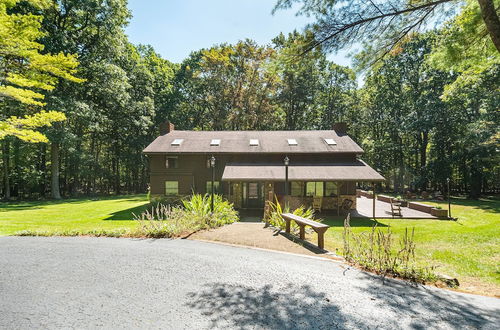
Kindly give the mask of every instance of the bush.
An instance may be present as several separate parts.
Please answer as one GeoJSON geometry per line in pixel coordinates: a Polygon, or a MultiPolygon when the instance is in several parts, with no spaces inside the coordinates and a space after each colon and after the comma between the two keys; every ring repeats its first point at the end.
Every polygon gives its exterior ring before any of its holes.
{"type": "MultiPolygon", "coordinates": [[[[277,228],[284,230],[286,227],[286,222],[281,215],[284,213],[291,213],[298,216],[319,222],[321,222],[321,219],[314,219],[314,210],[311,208],[306,208],[302,206],[296,209],[291,212],[288,204],[285,204],[283,209],[276,196],[275,197],[275,202],[268,201],[269,205],[269,211],[266,218],[266,222],[271,225],[277,228]]],[[[291,233],[298,233],[299,227],[292,220],[291,227],[291,233]]]]}
{"type": "Polygon", "coordinates": [[[234,209],[233,204],[225,200],[219,195],[214,195],[214,211],[211,213],[211,199],[210,195],[203,195],[195,194],[190,197],[180,201],[180,205],[173,206],[159,203],[155,205],[149,210],[144,211],[139,215],[134,215],[134,219],[139,222],[139,227],[133,236],[141,236],[158,238],[163,237],[173,237],[190,234],[199,230],[204,229],[213,228],[238,221],[238,213],[234,209]]]}
{"type": "Polygon", "coordinates": [[[357,234],[353,233],[350,226],[350,215],[348,215],[344,221],[343,242],[344,246],[343,251],[344,256],[347,261],[358,265],[367,270],[375,272],[384,276],[388,275],[411,280],[419,283],[434,282],[438,279],[431,269],[416,266],[415,257],[414,229],[409,233],[407,228],[404,235],[401,239],[399,248],[395,247],[390,227],[384,232],[374,225],[369,233],[364,232],[357,234]]]}

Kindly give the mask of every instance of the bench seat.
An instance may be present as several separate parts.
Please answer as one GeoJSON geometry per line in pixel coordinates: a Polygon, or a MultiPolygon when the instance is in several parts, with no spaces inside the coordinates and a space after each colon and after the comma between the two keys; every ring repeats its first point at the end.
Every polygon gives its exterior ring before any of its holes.
{"type": "Polygon", "coordinates": [[[299,227],[300,231],[299,230],[300,239],[305,240],[305,225],[310,226],[318,235],[318,247],[324,250],[324,234],[329,227],[328,225],[308,219],[295,215],[291,213],[285,213],[281,215],[286,222],[286,232],[290,234],[291,221],[295,221],[299,227]]]}

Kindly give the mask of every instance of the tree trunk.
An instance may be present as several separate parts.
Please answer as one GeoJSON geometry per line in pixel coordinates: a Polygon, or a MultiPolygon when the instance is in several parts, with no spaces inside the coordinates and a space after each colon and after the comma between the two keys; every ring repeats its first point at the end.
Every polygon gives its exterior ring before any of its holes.
{"type": "Polygon", "coordinates": [[[40,151],[39,149],[40,155],[40,161],[39,168],[41,175],[39,186],[40,194],[41,197],[45,197],[45,193],[47,188],[46,185],[46,145],[47,144],[44,143],[40,144],[40,151]]]}
{"type": "Polygon", "coordinates": [[[422,183],[422,189],[426,191],[428,183],[426,171],[427,159],[428,136],[428,132],[422,132],[421,138],[420,153],[420,167],[421,171],[420,172],[422,183]]]}
{"type": "Polygon", "coordinates": [[[484,21],[489,34],[496,48],[500,53],[500,20],[495,9],[494,5],[493,0],[478,0],[481,10],[481,14],[484,21]]]}
{"type": "Polygon", "coordinates": [[[59,144],[57,143],[52,143],[51,146],[51,197],[54,199],[61,199],[59,183],[59,144]]]}
{"type": "Polygon", "coordinates": [[[8,201],[11,197],[10,190],[10,157],[9,152],[10,147],[8,139],[4,139],[2,147],[3,168],[4,180],[4,199],[8,201]]]}

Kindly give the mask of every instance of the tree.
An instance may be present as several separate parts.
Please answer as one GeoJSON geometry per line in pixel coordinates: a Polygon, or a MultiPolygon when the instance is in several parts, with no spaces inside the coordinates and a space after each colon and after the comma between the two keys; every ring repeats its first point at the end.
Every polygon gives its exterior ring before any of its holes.
{"type": "MultiPolygon", "coordinates": [[[[36,41],[43,36],[40,26],[41,16],[32,14],[25,14],[11,13],[14,7],[20,0],[0,0],[0,101],[6,98],[11,98],[27,105],[31,105],[30,109],[32,113],[37,106],[41,107],[46,104],[42,102],[44,95],[37,90],[52,91],[60,78],[66,79],[75,82],[80,82],[83,80],[74,77],[78,63],[75,55],[66,55],[61,52],[55,55],[48,53],[43,54],[44,46],[36,41]]],[[[8,117],[7,111],[2,111],[0,119],[0,139],[10,136],[15,136],[25,141],[32,142],[47,142],[46,137],[33,129],[43,126],[48,125],[54,122],[64,120],[65,117],[52,111],[20,119],[16,117],[8,117]]],[[[47,8],[50,2],[41,0],[29,0],[28,3],[37,8],[47,8]]]]}
{"type": "MultiPolygon", "coordinates": [[[[3,140],[4,198],[10,198],[10,190],[9,145],[10,141],[5,139],[9,136],[13,136],[28,142],[47,142],[46,136],[35,129],[45,126],[51,126],[52,123],[65,120],[65,115],[54,111],[36,113],[37,109],[44,106],[43,100],[45,95],[39,91],[51,91],[55,88],[59,77],[73,82],[83,82],[74,76],[78,63],[75,55],[67,55],[62,52],[55,54],[44,52],[44,46],[37,41],[45,35],[41,29],[41,23],[42,16],[29,13],[23,13],[15,6],[21,1],[17,0],[0,0],[0,99],[2,110],[0,117],[0,140],[3,140]],[[7,103],[6,99],[13,99],[27,106],[15,106],[11,103],[7,103]],[[30,113],[22,119],[24,112],[30,113]]],[[[30,0],[25,2],[35,10],[49,8],[50,1],[43,0],[30,0]]]]}
{"type": "MultiPolygon", "coordinates": [[[[350,0],[278,0],[274,10],[291,8],[294,3],[302,3],[299,14],[311,15],[315,16],[317,21],[313,26],[316,35],[316,39],[306,47],[306,51],[319,46],[333,50],[341,49],[354,43],[363,43],[375,45],[372,49],[375,59],[380,59],[394,49],[413,33],[425,30],[431,25],[439,23],[448,18],[453,17],[464,2],[469,3],[476,0],[459,1],[455,0],[419,0],[415,1],[401,0],[380,1],[350,0]]],[[[500,1],[496,0],[477,0],[480,6],[483,24],[486,28],[487,34],[483,35],[477,35],[478,38],[489,38],[500,53],[500,23],[497,12],[500,1]]]]}

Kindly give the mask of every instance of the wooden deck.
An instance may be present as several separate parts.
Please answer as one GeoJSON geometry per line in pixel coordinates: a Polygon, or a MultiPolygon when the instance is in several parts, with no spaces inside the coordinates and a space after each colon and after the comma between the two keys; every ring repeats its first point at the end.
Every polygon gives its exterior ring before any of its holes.
{"type": "MultiPolygon", "coordinates": [[[[365,197],[357,197],[357,209],[351,211],[351,217],[373,218],[373,199],[369,199],[365,197]]],[[[410,219],[439,219],[436,217],[431,215],[431,214],[408,208],[409,207],[401,207],[402,217],[395,217],[393,218],[410,219]]],[[[380,201],[376,199],[375,212],[375,218],[392,218],[391,212],[391,208],[390,203],[380,201]]]]}

